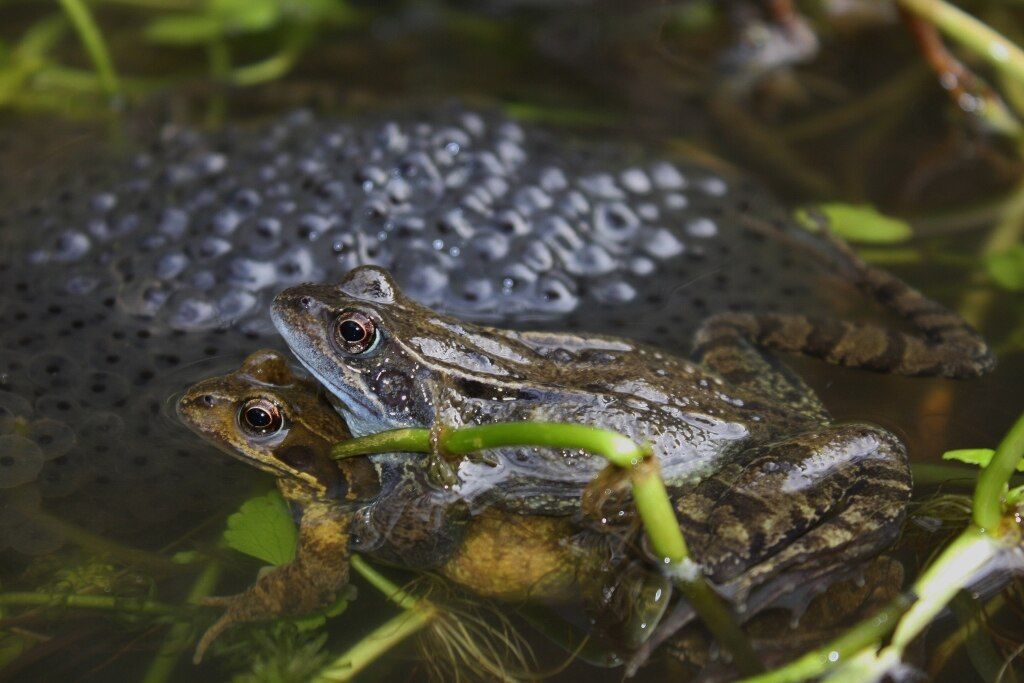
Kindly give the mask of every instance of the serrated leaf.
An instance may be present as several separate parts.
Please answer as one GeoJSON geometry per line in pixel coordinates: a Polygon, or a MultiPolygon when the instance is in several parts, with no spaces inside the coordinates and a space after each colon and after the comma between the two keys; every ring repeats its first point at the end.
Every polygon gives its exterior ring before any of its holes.
{"type": "Polygon", "coordinates": [[[1006,250],[987,256],[985,260],[985,266],[990,277],[1002,288],[1011,291],[1024,291],[1024,245],[1018,244],[1006,250]]]}
{"type": "Polygon", "coordinates": [[[228,517],[227,526],[223,536],[225,543],[233,549],[262,560],[276,566],[287,564],[294,559],[296,552],[298,533],[287,504],[276,490],[265,495],[250,499],[241,505],[238,511],[228,517]]]}
{"type": "Polygon", "coordinates": [[[820,223],[812,213],[817,213],[824,217],[830,231],[850,242],[874,244],[892,244],[902,242],[912,237],[913,232],[909,224],[902,220],[879,213],[875,208],[867,205],[855,205],[839,203],[827,203],[795,210],[794,218],[804,227],[813,231],[819,228],[820,223]]]}
{"type": "MultiPolygon", "coordinates": [[[[945,460],[954,460],[968,464],[984,467],[990,463],[995,453],[994,449],[959,449],[945,452],[942,457],[945,460]]],[[[1017,464],[1017,471],[1024,472],[1024,459],[1017,464]]]]}

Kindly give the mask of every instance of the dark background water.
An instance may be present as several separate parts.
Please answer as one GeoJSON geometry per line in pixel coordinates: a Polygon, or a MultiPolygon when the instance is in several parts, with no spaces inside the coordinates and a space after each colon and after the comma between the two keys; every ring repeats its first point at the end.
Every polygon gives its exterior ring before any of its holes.
{"type": "MultiPolygon", "coordinates": [[[[819,19],[822,45],[817,57],[793,69],[782,69],[750,86],[743,70],[723,63],[738,34],[728,22],[681,26],[660,6],[494,4],[454,6],[398,3],[369,9],[358,22],[318,33],[290,74],[261,86],[224,87],[208,77],[205,51],[137,44],[140,23],[136,9],[106,6],[99,16],[120,70],[154,82],[154,92],[108,110],[90,93],[35,105],[17,104],[0,113],[0,186],[8,208],[43,201],[43,212],[54,212],[60,191],[77,177],[89,195],[126,174],[124,159],[147,145],[167,123],[216,131],[226,123],[251,130],[300,106],[325,117],[384,116],[451,100],[501,109],[553,132],[554,137],[590,140],[612,148],[644,148],[672,160],[696,157],[716,167],[739,168],[768,187],[786,206],[815,201],[867,202],[910,220],[917,233],[909,243],[869,250],[907,281],[967,315],[1000,351],[1000,365],[992,375],[970,382],[886,377],[788,358],[838,419],[876,422],[902,437],[916,465],[936,465],[942,453],[952,448],[992,447],[1020,412],[1022,314],[1019,295],[1001,290],[985,275],[979,257],[993,239],[1019,238],[1021,217],[1008,199],[1020,194],[1021,162],[1012,147],[995,136],[980,134],[934,81],[898,22],[855,27],[819,19]]],[[[210,546],[226,514],[266,482],[244,466],[200,448],[172,423],[165,397],[128,389],[130,408],[155,403],[155,432],[203,461],[195,467],[144,462],[145,476],[117,472],[79,482],[76,494],[43,502],[43,509],[139,548],[210,546]]],[[[27,621],[25,629],[55,637],[0,676],[24,680],[138,678],[149,664],[165,630],[149,623],[71,618],[64,623],[27,621]]],[[[871,314],[840,285],[820,291],[821,267],[811,259],[782,279],[803,282],[805,293],[784,302],[773,285],[779,274],[771,267],[759,292],[757,281],[731,286],[756,291],[752,303],[769,308],[818,305],[843,314],[871,314]]],[[[62,552],[37,559],[11,548],[3,552],[0,581],[23,590],[54,579],[53,566],[75,567],[78,559],[66,543],[62,552]]],[[[381,614],[385,607],[364,585],[359,600],[331,626],[331,652],[338,652],[366,627],[362,614],[381,614]]],[[[685,338],[665,339],[659,327],[681,330],[699,317],[688,309],[683,323],[665,322],[681,313],[656,303],[630,326],[637,335],[682,351],[685,338]]],[[[703,291],[715,309],[714,276],[751,261],[778,264],[777,255],[748,248],[685,283],[690,301],[703,291]]],[[[13,42],[46,14],[35,2],[5,6],[1,39],[13,42]]],[[[161,379],[176,372],[183,379],[221,372],[238,359],[221,349],[207,362],[182,368],[138,365],[161,379]]],[[[418,678],[424,674],[414,647],[404,647],[368,675],[418,678]]],[[[8,245],[32,240],[32,221],[11,210],[3,233],[8,245]]],[[[183,595],[193,575],[163,577],[153,585],[164,601],[183,595]]],[[[253,576],[254,563],[236,562],[217,592],[243,588],[253,576]]],[[[239,63],[265,54],[276,38],[263,36],[234,46],[239,63]]],[[[905,548],[909,574],[943,536],[937,533],[905,548]]],[[[89,62],[71,39],[55,49],[61,62],[86,70],[89,62]]],[[[177,674],[222,679],[227,671],[215,662],[194,670],[183,663],[177,674]]],[[[920,468],[918,501],[929,500],[938,488],[933,470],[920,468]]],[[[575,663],[561,678],[620,676],[575,663]]],[[[563,655],[531,635],[545,667],[555,666],[563,655]]],[[[7,312],[27,302],[12,288],[4,293],[7,312]]],[[[947,675],[971,670],[961,656],[947,675]]],[[[667,672],[657,665],[644,672],[653,681],[667,672]]],[[[79,337],[91,343],[96,336],[88,327],[79,337]]],[[[25,544],[45,551],[46,538],[25,544]]],[[[140,571],[139,587],[153,578],[140,571]]]]}

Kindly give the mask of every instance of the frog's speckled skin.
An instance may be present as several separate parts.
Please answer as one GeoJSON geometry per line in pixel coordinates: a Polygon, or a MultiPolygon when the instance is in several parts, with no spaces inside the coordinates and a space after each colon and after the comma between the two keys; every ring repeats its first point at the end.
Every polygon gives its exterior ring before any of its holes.
{"type": "MultiPolygon", "coordinates": [[[[232,127],[214,134],[171,125],[141,140],[129,159],[94,153],[47,166],[30,161],[44,183],[34,183],[19,163],[4,164],[16,181],[0,186],[0,291],[0,417],[25,420],[31,431],[16,440],[0,419],[0,434],[12,466],[0,466],[0,506],[13,499],[21,509],[58,504],[94,530],[131,532],[186,514],[201,519],[244,474],[221,458],[208,457],[170,414],[168,398],[197,380],[235,367],[254,347],[282,347],[267,314],[269,300],[282,288],[305,280],[336,281],[354,266],[372,263],[388,267],[408,296],[462,318],[514,327],[620,333],[678,351],[709,312],[766,310],[821,314],[850,299],[819,258],[791,247],[790,235],[780,241],[759,228],[758,220],[788,226],[788,213],[751,182],[679,160],[661,161],[621,143],[581,144],[491,113],[444,107],[395,116],[378,113],[350,122],[317,118],[303,111],[254,128],[232,127]]],[[[59,547],[60,537],[10,512],[0,522],[0,547],[36,554],[59,547]]]]}
{"type": "MultiPolygon", "coordinates": [[[[877,552],[894,537],[910,494],[910,478],[904,448],[896,437],[871,425],[835,425],[810,390],[762,354],[757,345],[802,352],[844,365],[915,375],[974,376],[988,371],[995,361],[983,339],[960,318],[888,274],[865,264],[840,242],[831,240],[837,266],[859,287],[908,321],[916,330],[909,334],[865,324],[772,314],[725,314],[708,319],[698,332],[694,363],[626,339],[593,335],[517,332],[475,325],[433,312],[404,296],[386,270],[370,266],[355,269],[337,285],[305,284],[290,288],[275,298],[271,317],[291,349],[334,396],[355,435],[408,426],[448,428],[505,421],[569,422],[610,428],[654,446],[696,558],[727,595],[755,610],[793,587],[877,552]],[[355,347],[344,329],[358,319],[363,337],[355,347]]],[[[604,462],[597,456],[563,450],[513,448],[496,450],[485,464],[462,459],[452,486],[463,498],[526,514],[581,516],[581,500],[588,499],[608,524],[629,507],[622,501],[608,509],[600,500],[614,493],[603,480],[586,489],[604,462]]],[[[652,647],[692,616],[684,605],[646,645],[652,647]]]]}

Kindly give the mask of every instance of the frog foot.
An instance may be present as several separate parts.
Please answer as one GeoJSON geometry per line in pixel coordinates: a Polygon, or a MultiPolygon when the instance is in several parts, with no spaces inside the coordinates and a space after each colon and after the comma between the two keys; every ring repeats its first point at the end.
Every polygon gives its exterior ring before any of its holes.
{"type": "Polygon", "coordinates": [[[245,593],[231,596],[213,596],[202,598],[199,603],[205,607],[216,607],[225,609],[223,614],[205,631],[197,644],[193,657],[193,664],[200,664],[209,647],[222,633],[235,624],[253,620],[251,598],[245,593]]]}
{"type": "Polygon", "coordinates": [[[581,508],[584,518],[605,527],[631,522],[634,516],[631,500],[631,480],[629,471],[610,463],[586,486],[581,497],[581,508]]]}
{"type": "Polygon", "coordinates": [[[447,490],[456,487],[460,482],[457,474],[458,462],[457,457],[444,449],[442,438],[446,429],[443,424],[435,420],[430,429],[430,442],[431,450],[428,462],[428,476],[430,481],[440,488],[447,490]]]}

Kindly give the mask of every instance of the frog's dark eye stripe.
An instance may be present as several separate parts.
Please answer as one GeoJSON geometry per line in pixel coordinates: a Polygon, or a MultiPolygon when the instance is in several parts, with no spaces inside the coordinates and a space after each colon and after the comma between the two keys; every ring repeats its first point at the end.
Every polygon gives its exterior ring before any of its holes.
{"type": "Polygon", "coordinates": [[[334,329],[335,340],[339,347],[346,352],[357,355],[367,353],[375,347],[379,339],[379,332],[373,320],[365,314],[359,311],[344,311],[337,318],[334,329]]]}
{"type": "Polygon", "coordinates": [[[261,398],[254,398],[245,402],[240,410],[238,418],[240,424],[244,430],[251,434],[264,436],[279,432],[283,425],[283,420],[279,408],[269,400],[261,398]]]}

